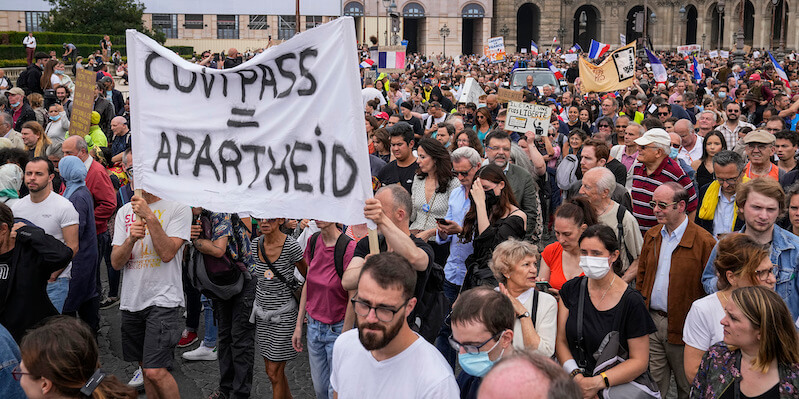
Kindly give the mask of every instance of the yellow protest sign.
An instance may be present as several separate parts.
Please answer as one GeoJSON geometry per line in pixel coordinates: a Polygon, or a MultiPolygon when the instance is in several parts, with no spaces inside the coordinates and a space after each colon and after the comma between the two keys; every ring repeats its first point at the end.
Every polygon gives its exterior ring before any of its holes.
{"type": "Polygon", "coordinates": [[[581,56],[579,59],[579,74],[581,82],[581,89],[584,93],[589,92],[609,92],[625,88],[632,85],[635,75],[635,41],[610,53],[606,59],[598,65],[594,65],[581,56]]]}

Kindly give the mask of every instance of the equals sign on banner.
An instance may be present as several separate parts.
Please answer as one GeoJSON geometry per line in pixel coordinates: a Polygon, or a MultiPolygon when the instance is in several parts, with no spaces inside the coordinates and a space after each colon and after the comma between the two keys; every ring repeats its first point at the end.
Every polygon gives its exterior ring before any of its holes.
{"type": "MultiPolygon", "coordinates": [[[[255,127],[259,127],[259,123],[256,121],[241,121],[230,119],[228,119],[227,124],[228,127],[238,128],[255,127]]],[[[235,116],[240,116],[253,117],[255,112],[256,111],[253,109],[237,108],[233,107],[231,113],[235,116]]]]}

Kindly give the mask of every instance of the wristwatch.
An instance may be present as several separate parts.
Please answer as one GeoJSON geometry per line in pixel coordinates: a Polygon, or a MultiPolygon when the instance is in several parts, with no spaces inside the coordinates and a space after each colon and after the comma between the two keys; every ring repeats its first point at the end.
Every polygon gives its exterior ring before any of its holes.
{"type": "Polygon", "coordinates": [[[526,317],[530,317],[530,313],[528,312],[523,312],[525,313],[516,316],[517,318],[517,319],[521,320],[521,319],[526,317]]]}
{"type": "Polygon", "coordinates": [[[584,373],[585,371],[585,369],[581,368],[577,368],[571,371],[570,375],[571,378],[577,377],[576,376],[584,373]]]}

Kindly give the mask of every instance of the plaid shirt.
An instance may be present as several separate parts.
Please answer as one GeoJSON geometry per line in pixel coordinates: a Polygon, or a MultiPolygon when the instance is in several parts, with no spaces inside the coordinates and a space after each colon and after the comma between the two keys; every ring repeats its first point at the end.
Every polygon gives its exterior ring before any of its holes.
{"type": "Polygon", "coordinates": [[[751,128],[753,130],[757,129],[755,126],[747,122],[741,121],[739,118],[738,124],[734,130],[730,130],[725,122],[714,130],[721,132],[725,139],[727,145],[727,149],[732,149],[739,140],[738,133],[742,128],[747,127],[751,128]]]}
{"type": "Polygon", "coordinates": [[[688,191],[689,197],[689,201],[686,209],[686,213],[694,212],[697,208],[697,195],[692,181],[685,173],[679,165],[678,162],[667,157],[662,162],[660,166],[651,174],[647,174],[646,170],[646,166],[640,163],[634,166],[633,180],[631,193],[632,201],[632,212],[639,224],[642,234],[651,228],[658,224],[652,208],[649,203],[656,188],[667,182],[675,182],[681,185],[688,191]]]}

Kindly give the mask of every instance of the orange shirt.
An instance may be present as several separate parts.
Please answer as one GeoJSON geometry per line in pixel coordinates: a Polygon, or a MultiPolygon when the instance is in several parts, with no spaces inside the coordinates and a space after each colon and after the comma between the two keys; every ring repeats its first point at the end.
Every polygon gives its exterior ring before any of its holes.
{"type": "MultiPolygon", "coordinates": [[[[546,263],[550,269],[549,284],[555,289],[560,290],[563,285],[567,280],[563,272],[562,261],[563,248],[560,243],[556,241],[546,247],[542,253],[542,258],[546,263]]],[[[584,275],[582,272],[580,276],[584,275]]]]}

